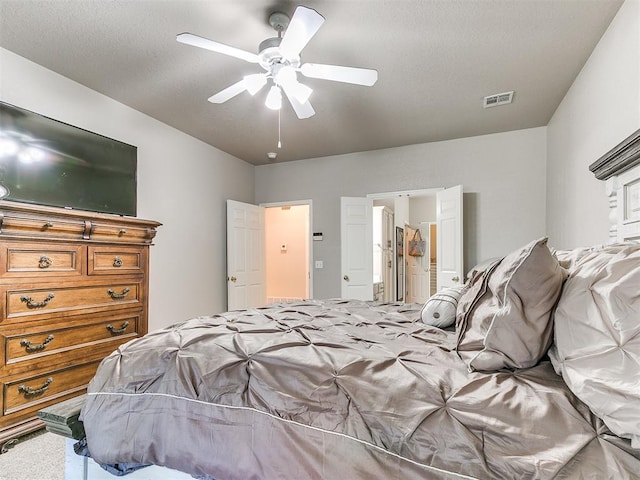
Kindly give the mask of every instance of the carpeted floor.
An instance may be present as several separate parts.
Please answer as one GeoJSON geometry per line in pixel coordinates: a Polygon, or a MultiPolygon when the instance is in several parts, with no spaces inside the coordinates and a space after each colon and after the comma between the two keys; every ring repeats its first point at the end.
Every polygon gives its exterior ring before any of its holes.
{"type": "Polygon", "coordinates": [[[0,480],[64,480],[65,456],[65,437],[47,432],[44,429],[22,437],[18,443],[8,449],[6,453],[0,455],[0,480]]]}

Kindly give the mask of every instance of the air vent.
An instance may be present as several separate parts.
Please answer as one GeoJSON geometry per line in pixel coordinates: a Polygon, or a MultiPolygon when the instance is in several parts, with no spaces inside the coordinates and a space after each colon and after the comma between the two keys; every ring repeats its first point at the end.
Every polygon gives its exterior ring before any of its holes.
{"type": "Polygon", "coordinates": [[[511,92],[506,92],[498,94],[488,96],[484,97],[483,102],[483,107],[485,108],[497,106],[512,103],[514,91],[509,91],[511,92]]]}

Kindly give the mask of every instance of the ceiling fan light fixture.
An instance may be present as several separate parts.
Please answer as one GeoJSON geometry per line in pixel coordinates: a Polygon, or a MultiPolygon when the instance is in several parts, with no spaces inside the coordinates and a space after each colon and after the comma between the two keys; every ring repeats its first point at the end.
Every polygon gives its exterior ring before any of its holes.
{"type": "Polygon", "coordinates": [[[307,102],[313,90],[309,87],[298,82],[295,68],[289,65],[280,65],[282,64],[273,66],[274,74],[273,73],[275,84],[285,89],[286,95],[293,95],[301,103],[307,102]]]}
{"type": "Polygon", "coordinates": [[[287,84],[297,82],[297,75],[295,70],[292,66],[279,63],[272,66],[274,80],[278,84],[287,84]]]}
{"type": "Polygon", "coordinates": [[[265,102],[265,106],[273,110],[280,110],[282,105],[282,96],[279,86],[273,85],[270,89],[265,102]]]}
{"type": "Polygon", "coordinates": [[[262,89],[267,82],[267,77],[263,74],[253,74],[251,75],[244,76],[245,87],[248,93],[253,96],[262,89]]]}

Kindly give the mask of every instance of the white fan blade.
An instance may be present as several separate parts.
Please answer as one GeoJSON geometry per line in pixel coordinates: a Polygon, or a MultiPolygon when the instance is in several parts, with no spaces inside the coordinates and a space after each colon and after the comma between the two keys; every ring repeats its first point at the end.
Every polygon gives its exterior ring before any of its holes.
{"type": "Polygon", "coordinates": [[[287,86],[283,85],[282,87],[291,105],[299,119],[305,119],[315,115],[315,111],[311,105],[308,100],[306,102],[302,103],[297,99],[293,91],[287,86]]]}
{"type": "Polygon", "coordinates": [[[178,42],[198,47],[220,53],[242,59],[251,63],[258,63],[259,60],[257,55],[250,52],[233,47],[217,42],[189,33],[181,33],[175,38],[178,42]]]}
{"type": "Polygon", "coordinates": [[[267,74],[252,74],[244,76],[245,87],[249,94],[253,96],[265,86],[267,82],[267,74]]]}
{"type": "Polygon", "coordinates": [[[324,22],[324,17],[314,10],[303,6],[298,6],[286,30],[279,47],[280,51],[284,58],[290,59],[297,57],[324,22]]]}
{"type": "Polygon", "coordinates": [[[246,85],[244,79],[232,85],[212,96],[208,100],[209,102],[218,104],[223,103],[232,98],[245,91],[246,89],[246,85]]]}
{"type": "Polygon", "coordinates": [[[300,70],[303,75],[307,77],[336,81],[366,86],[371,86],[375,84],[378,78],[378,74],[377,70],[350,67],[321,64],[306,63],[301,66],[300,70]]]}

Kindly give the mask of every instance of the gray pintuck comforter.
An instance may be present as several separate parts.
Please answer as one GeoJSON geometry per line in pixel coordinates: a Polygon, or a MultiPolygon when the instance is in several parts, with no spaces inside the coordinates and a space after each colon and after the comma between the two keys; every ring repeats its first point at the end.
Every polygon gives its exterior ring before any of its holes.
{"type": "Polygon", "coordinates": [[[129,462],[152,463],[219,480],[280,479],[447,479],[452,478],[511,479],[640,478],[640,451],[631,449],[629,441],[616,437],[569,390],[547,360],[530,369],[513,372],[470,373],[452,349],[456,335],[420,323],[419,306],[334,300],[286,304],[195,319],[146,335],[123,346],[104,360],[88,390],[88,399],[82,413],[89,450],[96,461],[103,463],[129,462]]]}

